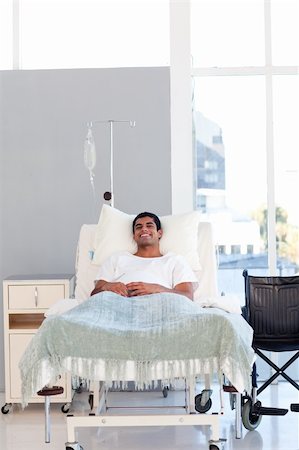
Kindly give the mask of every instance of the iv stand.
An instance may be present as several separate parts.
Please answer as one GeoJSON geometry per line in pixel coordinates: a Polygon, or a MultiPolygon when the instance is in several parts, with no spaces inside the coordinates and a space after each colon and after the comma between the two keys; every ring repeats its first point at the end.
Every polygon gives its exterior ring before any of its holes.
{"type": "Polygon", "coordinates": [[[95,121],[91,122],[91,125],[97,123],[108,123],[110,127],[110,191],[106,191],[103,195],[103,196],[106,201],[110,201],[110,206],[114,208],[114,124],[117,123],[129,123],[130,127],[135,127],[136,123],[135,121],[129,120],[113,120],[109,119],[111,120],[101,121],[95,121]]]}

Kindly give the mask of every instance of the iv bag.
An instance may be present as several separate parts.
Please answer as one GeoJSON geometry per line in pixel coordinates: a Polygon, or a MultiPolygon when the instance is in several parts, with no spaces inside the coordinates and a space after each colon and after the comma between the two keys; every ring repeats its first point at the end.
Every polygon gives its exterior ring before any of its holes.
{"type": "Polygon", "coordinates": [[[87,135],[84,142],[84,163],[86,168],[91,172],[94,168],[96,164],[96,153],[94,140],[91,127],[89,127],[88,130],[87,135]]]}
{"type": "Polygon", "coordinates": [[[92,132],[92,125],[90,122],[88,125],[88,129],[86,137],[84,143],[84,164],[86,168],[87,168],[89,172],[89,176],[92,192],[93,200],[94,212],[96,212],[96,197],[94,181],[94,175],[93,170],[96,164],[96,153],[95,144],[92,132]]]}

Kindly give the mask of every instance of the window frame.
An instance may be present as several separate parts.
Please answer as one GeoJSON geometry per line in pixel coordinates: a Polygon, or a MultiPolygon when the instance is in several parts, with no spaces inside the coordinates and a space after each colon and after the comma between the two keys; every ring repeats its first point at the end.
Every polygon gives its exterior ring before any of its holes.
{"type": "Polygon", "coordinates": [[[275,165],[273,118],[273,77],[276,75],[298,75],[299,71],[299,66],[273,66],[272,61],[271,13],[271,0],[264,0],[264,29],[265,51],[265,66],[220,67],[193,67],[191,70],[191,78],[223,76],[254,76],[259,75],[264,77],[265,81],[266,109],[266,165],[267,199],[268,221],[268,259],[269,275],[275,276],[277,272],[276,226],[275,186],[275,165]]]}

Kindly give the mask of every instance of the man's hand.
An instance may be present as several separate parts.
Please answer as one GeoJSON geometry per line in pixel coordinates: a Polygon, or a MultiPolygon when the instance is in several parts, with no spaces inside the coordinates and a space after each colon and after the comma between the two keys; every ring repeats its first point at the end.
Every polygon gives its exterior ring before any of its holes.
{"type": "Polygon", "coordinates": [[[129,297],[145,295],[158,293],[165,292],[176,293],[187,297],[193,301],[193,288],[191,282],[187,282],[181,283],[177,285],[172,289],[167,288],[161,285],[152,283],[136,282],[131,282],[126,285],[129,297]]]}
{"type": "Polygon", "coordinates": [[[101,280],[97,282],[97,283],[94,290],[92,291],[91,296],[96,294],[100,292],[107,291],[113,292],[117,294],[125,297],[129,297],[128,290],[125,284],[120,282],[106,282],[102,280],[101,280]]]}
{"type": "Polygon", "coordinates": [[[192,283],[188,282],[178,284],[172,289],[166,287],[158,284],[153,283],[137,282],[131,282],[126,285],[120,282],[108,282],[104,280],[98,280],[94,289],[91,293],[91,296],[104,291],[110,291],[122,296],[126,297],[130,297],[146,295],[165,292],[175,293],[186,296],[192,300],[193,300],[193,292],[192,283]]]}
{"type": "Polygon", "coordinates": [[[127,291],[128,289],[128,294],[130,297],[135,296],[145,295],[163,292],[167,289],[166,288],[158,284],[139,282],[131,282],[126,285],[127,291]]]}
{"type": "Polygon", "coordinates": [[[102,290],[106,291],[110,291],[125,297],[128,297],[128,290],[125,284],[120,282],[107,282],[102,288],[102,290]]]}

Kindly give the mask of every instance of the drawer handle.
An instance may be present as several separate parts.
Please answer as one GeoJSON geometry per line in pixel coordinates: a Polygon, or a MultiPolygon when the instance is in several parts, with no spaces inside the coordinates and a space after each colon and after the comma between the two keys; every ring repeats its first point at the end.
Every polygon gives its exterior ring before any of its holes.
{"type": "Polygon", "coordinates": [[[34,292],[35,303],[35,307],[39,306],[38,305],[38,291],[37,287],[35,287],[34,292]]]}

